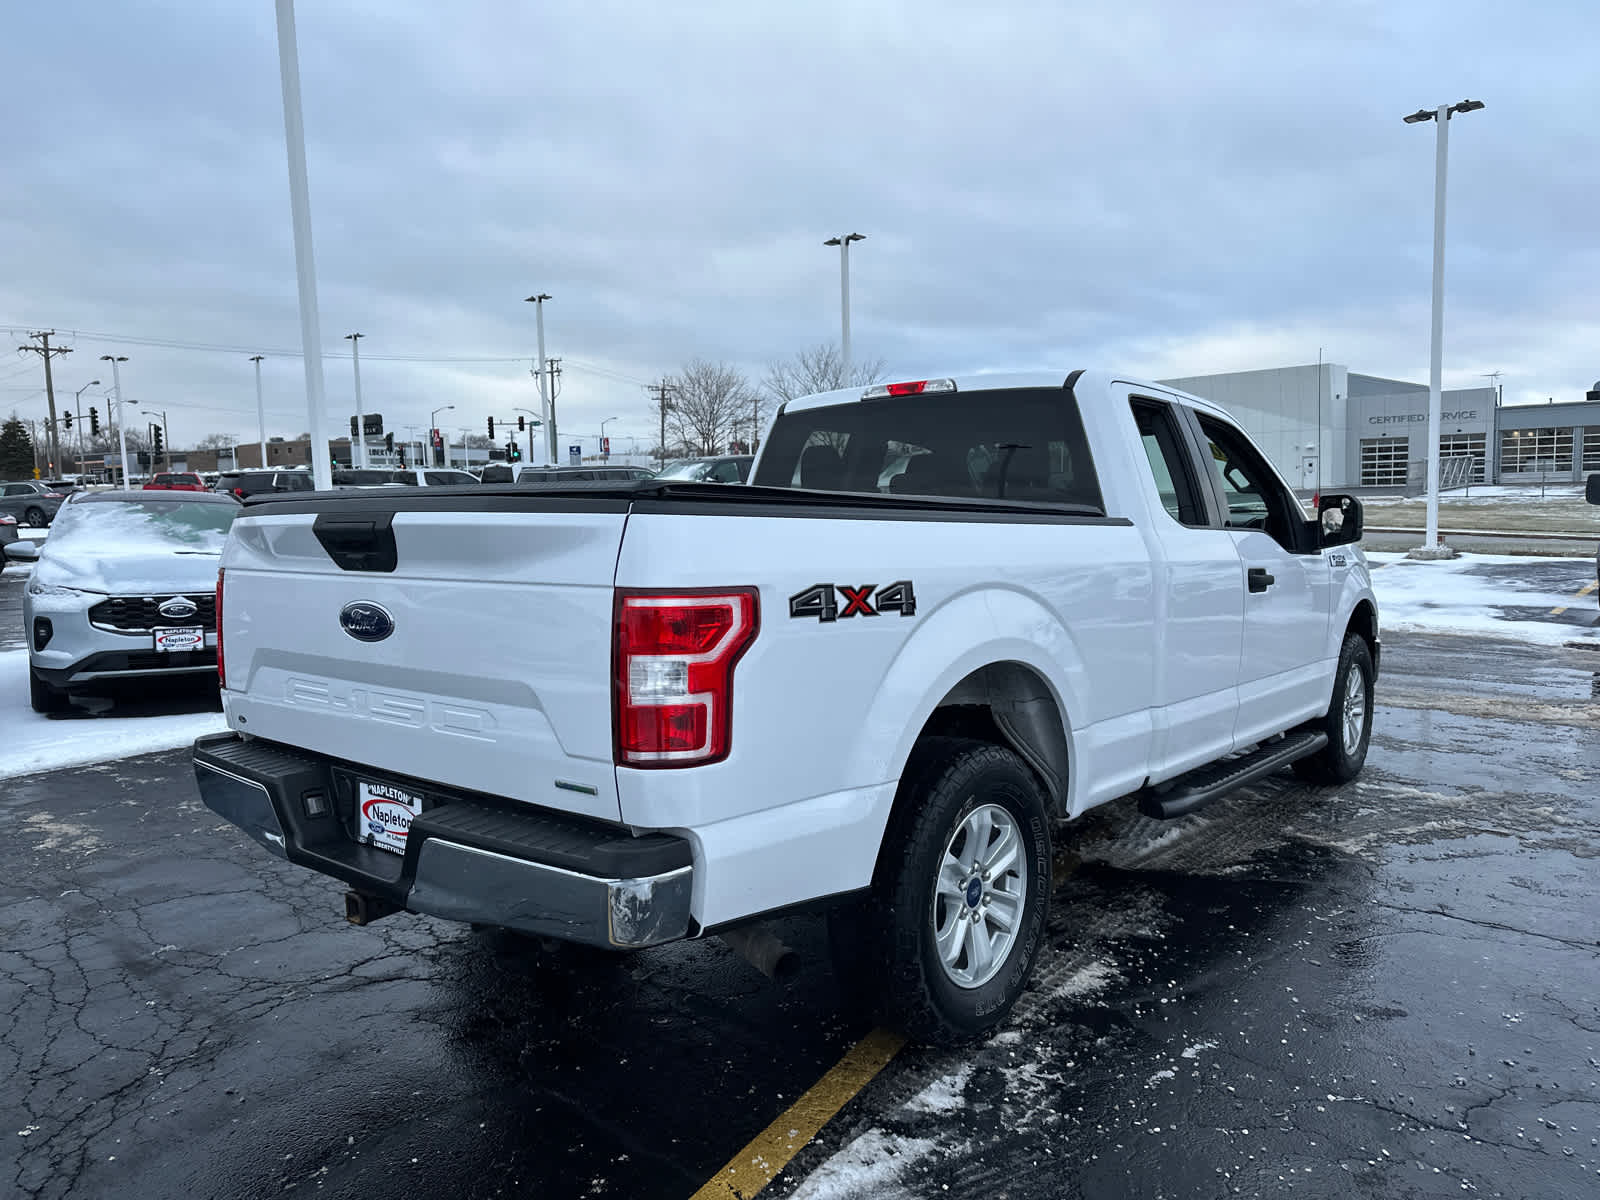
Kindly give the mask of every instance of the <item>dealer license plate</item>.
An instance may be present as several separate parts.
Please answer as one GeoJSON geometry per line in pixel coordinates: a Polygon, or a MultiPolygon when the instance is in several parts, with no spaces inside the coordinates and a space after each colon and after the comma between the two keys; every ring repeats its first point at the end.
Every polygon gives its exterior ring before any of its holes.
{"type": "Polygon", "coordinates": [[[205,632],[203,627],[174,627],[154,630],[153,649],[158,652],[186,652],[203,649],[205,645],[205,632]]]}
{"type": "Polygon", "coordinates": [[[387,784],[362,781],[358,785],[359,806],[357,835],[361,842],[398,854],[404,854],[408,834],[412,821],[422,810],[423,798],[387,784]]]}

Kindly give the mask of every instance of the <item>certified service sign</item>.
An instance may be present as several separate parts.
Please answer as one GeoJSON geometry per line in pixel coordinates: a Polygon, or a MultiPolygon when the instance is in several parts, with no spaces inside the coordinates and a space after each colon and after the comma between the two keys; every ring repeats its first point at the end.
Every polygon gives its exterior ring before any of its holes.
{"type": "Polygon", "coordinates": [[[376,642],[386,639],[394,632],[395,624],[390,614],[381,606],[371,602],[357,601],[344,606],[339,615],[340,625],[349,636],[364,642],[376,642]]]}

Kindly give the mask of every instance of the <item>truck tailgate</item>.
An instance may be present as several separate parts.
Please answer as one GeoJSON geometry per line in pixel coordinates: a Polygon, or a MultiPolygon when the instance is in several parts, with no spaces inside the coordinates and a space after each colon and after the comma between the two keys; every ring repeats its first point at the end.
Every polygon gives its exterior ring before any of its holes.
{"type": "Polygon", "coordinates": [[[236,731],[332,755],[373,769],[612,820],[620,819],[612,754],[611,707],[612,586],[628,507],[623,499],[468,495],[453,490],[447,495],[381,493],[265,505],[238,518],[223,558],[225,585],[222,619],[228,723],[236,731]]]}

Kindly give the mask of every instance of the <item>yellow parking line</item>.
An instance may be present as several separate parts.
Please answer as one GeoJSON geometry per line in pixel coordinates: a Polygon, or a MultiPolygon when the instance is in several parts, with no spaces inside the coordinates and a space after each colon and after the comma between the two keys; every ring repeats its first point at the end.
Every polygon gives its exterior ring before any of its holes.
{"type": "MultiPolygon", "coordinates": [[[[1574,599],[1580,599],[1595,591],[1597,587],[1600,587],[1600,581],[1591,580],[1577,593],[1574,599]]],[[[1566,611],[1568,606],[1564,605],[1552,609],[1550,615],[1561,615],[1566,611]]]]}
{"type": "Polygon", "coordinates": [[[905,1043],[904,1036],[879,1028],[866,1035],[789,1108],[740,1151],[715,1176],[694,1193],[690,1200],[752,1200],[818,1132],[891,1061],[905,1043]]]}

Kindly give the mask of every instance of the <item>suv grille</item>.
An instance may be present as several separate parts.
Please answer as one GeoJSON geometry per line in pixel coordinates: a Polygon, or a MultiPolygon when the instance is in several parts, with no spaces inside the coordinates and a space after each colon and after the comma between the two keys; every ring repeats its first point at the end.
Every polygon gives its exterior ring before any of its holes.
{"type": "Polygon", "coordinates": [[[97,627],[118,632],[143,633],[159,628],[203,626],[206,631],[215,631],[215,597],[214,592],[187,596],[198,608],[193,617],[178,619],[166,617],[158,611],[159,605],[173,596],[137,597],[113,597],[90,607],[89,614],[90,622],[97,627]]]}

